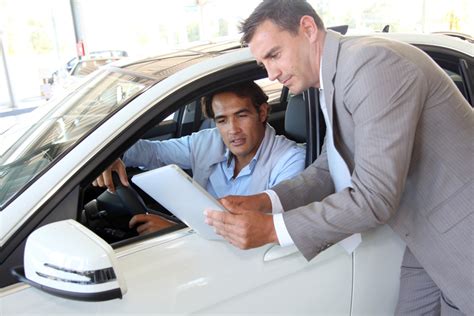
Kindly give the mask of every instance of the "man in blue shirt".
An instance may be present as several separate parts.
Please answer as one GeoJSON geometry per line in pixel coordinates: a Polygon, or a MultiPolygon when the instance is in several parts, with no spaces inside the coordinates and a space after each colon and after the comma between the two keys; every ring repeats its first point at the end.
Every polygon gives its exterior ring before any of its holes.
{"type": "MultiPolygon", "coordinates": [[[[140,140],[125,153],[122,160],[118,159],[94,181],[94,185],[107,186],[109,190],[114,191],[111,172],[116,171],[124,185],[128,185],[125,166],[140,167],[152,169],[169,164],[176,164],[182,168],[192,170],[194,179],[212,195],[217,198],[229,195],[249,195],[263,191],[282,181],[293,177],[304,169],[305,161],[305,150],[294,142],[275,134],[275,130],[267,123],[269,111],[268,98],[259,86],[252,81],[248,81],[224,88],[202,99],[203,112],[216,123],[216,128],[206,129],[181,138],[159,141],[140,140]]],[[[158,216],[141,214],[134,216],[130,222],[130,227],[137,226],[138,233],[143,234],[159,230],[172,224],[158,216]]]]}

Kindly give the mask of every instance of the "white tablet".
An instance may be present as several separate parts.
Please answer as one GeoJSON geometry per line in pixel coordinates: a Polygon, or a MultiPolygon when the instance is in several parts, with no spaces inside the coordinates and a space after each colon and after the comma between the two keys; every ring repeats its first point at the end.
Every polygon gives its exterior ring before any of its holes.
{"type": "Polygon", "coordinates": [[[177,165],[172,164],[155,169],[133,176],[131,180],[135,184],[183,222],[194,230],[203,237],[207,239],[222,239],[222,237],[216,234],[213,228],[205,223],[205,218],[203,213],[205,208],[210,208],[216,210],[224,211],[225,209],[221,204],[177,165]]]}

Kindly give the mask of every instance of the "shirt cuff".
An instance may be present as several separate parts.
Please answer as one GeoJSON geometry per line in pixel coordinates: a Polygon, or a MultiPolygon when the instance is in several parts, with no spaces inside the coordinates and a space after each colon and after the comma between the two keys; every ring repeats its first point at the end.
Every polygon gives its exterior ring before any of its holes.
{"type": "Polygon", "coordinates": [[[285,225],[283,218],[283,207],[275,191],[271,190],[266,190],[263,192],[268,195],[271,201],[272,209],[273,216],[274,226],[280,246],[284,247],[294,245],[294,243],[285,225]]]}
{"type": "Polygon", "coordinates": [[[274,214],[283,213],[283,207],[280,201],[278,196],[275,191],[271,190],[266,190],[262,192],[266,193],[269,197],[271,202],[272,209],[272,213],[274,214]]]}
{"type": "Polygon", "coordinates": [[[283,247],[294,245],[294,243],[290,235],[289,234],[284,222],[282,213],[278,213],[280,214],[274,214],[273,216],[273,220],[275,229],[280,246],[283,247]]]}

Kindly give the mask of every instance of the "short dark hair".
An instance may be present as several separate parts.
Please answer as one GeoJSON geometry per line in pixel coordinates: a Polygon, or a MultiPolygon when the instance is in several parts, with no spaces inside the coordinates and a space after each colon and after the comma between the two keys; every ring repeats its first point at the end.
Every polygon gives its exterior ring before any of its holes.
{"type": "Polygon", "coordinates": [[[313,17],[316,24],[319,29],[324,30],[325,28],[322,20],[310,4],[304,0],[265,0],[261,2],[247,19],[241,23],[240,30],[243,34],[241,41],[244,46],[251,41],[258,26],[267,20],[269,20],[279,26],[282,30],[286,30],[292,34],[297,35],[301,18],[306,15],[313,17]]]}
{"type": "Polygon", "coordinates": [[[202,97],[201,101],[202,111],[206,117],[214,119],[215,114],[212,108],[212,101],[214,96],[218,94],[227,92],[232,93],[242,98],[249,98],[254,106],[259,113],[260,111],[260,107],[268,101],[268,96],[264,92],[260,86],[253,81],[247,81],[239,83],[229,86],[227,86],[216,91],[209,95],[202,97]]]}

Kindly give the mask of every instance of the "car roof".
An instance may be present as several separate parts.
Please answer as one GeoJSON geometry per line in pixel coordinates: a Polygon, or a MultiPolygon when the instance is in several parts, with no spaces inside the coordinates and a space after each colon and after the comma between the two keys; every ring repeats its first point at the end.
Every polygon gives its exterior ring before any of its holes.
{"type": "MultiPolygon", "coordinates": [[[[221,54],[241,48],[242,46],[238,39],[225,40],[227,41],[202,43],[187,49],[182,49],[153,57],[132,61],[128,60],[114,64],[127,72],[160,81],[174,73],[191,65],[211,58],[221,54]]],[[[358,35],[354,35],[350,37],[369,36],[377,36],[405,42],[416,45],[427,45],[446,48],[454,50],[473,57],[473,45],[467,41],[442,34],[389,33],[373,33],[375,34],[358,35]]]]}
{"type": "Polygon", "coordinates": [[[473,44],[468,41],[460,39],[455,37],[442,34],[433,34],[411,33],[376,33],[370,35],[406,42],[415,45],[425,45],[441,47],[446,48],[457,51],[472,57],[474,56],[474,48],[473,44]]]}
{"type": "Polygon", "coordinates": [[[198,45],[153,57],[131,61],[124,61],[115,65],[129,72],[141,75],[148,78],[160,81],[174,73],[191,65],[214,57],[227,52],[237,49],[241,47],[240,42],[236,40],[229,40],[221,42],[211,42],[199,44],[198,45]]]}

